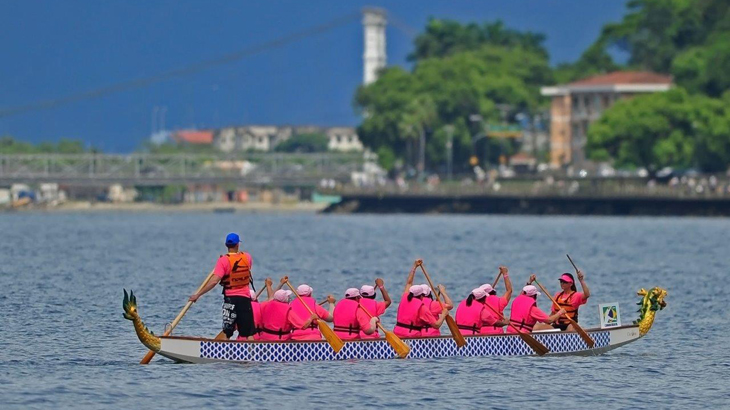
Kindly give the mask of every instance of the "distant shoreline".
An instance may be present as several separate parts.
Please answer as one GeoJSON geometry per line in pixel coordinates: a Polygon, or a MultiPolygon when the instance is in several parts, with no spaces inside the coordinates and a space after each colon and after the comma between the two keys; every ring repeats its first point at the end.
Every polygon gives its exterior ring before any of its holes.
{"type": "Polygon", "coordinates": [[[109,211],[132,212],[158,212],[162,211],[181,212],[209,212],[220,213],[253,212],[312,213],[321,212],[328,204],[306,202],[273,204],[269,203],[238,203],[222,202],[200,203],[163,204],[146,202],[124,203],[114,203],[79,201],[71,201],[51,207],[34,206],[25,208],[6,209],[5,212],[20,212],[24,213],[31,212],[100,212],[109,211]]]}

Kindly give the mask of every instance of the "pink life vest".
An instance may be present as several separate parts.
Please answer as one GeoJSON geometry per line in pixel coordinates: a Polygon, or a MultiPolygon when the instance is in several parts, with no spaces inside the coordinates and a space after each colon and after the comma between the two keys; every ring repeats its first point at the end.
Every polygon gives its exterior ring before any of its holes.
{"type": "MultiPolygon", "coordinates": [[[[293,329],[291,340],[321,340],[322,337],[317,324],[313,321],[311,325],[304,329],[293,329]]],[[[304,321],[308,320],[311,316],[310,312],[302,304],[298,298],[293,300],[290,304],[293,314],[295,314],[304,321]]],[[[312,312],[316,312],[316,300],[310,296],[302,296],[303,299],[312,312]]]]}
{"type": "Polygon", "coordinates": [[[481,315],[483,310],[486,308],[483,303],[473,300],[470,306],[467,305],[467,299],[461,301],[457,309],[455,320],[462,335],[466,336],[469,335],[478,335],[483,324],[481,315]]]}
{"type": "Polygon", "coordinates": [[[262,322],[261,311],[261,306],[259,302],[252,300],[251,305],[252,305],[253,315],[254,320],[255,332],[253,336],[254,340],[258,340],[260,336],[260,326],[262,322]]]}
{"type": "MultiPolygon", "coordinates": [[[[360,299],[360,303],[373,317],[377,316],[377,304],[378,302],[374,299],[366,298],[364,297],[360,299]]],[[[378,339],[381,337],[377,328],[377,326],[375,330],[372,334],[368,335],[361,331],[359,335],[361,339],[378,339]]]]}
{"type": "MultiPolygon", "coordinates": [[[[439,302],[437,302],[429,298],[424,296],[423,301],[424,308],[428,310],[437,317],[441,314],[441,310],[439,302]],[[438,307],[437,311],[433,310],[438,307]]],[[[440,329],[435,328],[428,326],[423,328],[421,335],[427,337],[435,337],[441,335],[440,329]]]]}
{"type": "Polygon", "coordinates": [[[357,300],[349,299],[342,299],[336,304],[333,315],[333,324],[334,332],[343,340],[350,340],[359,339],[360,327],[356,316],[359,305],[357,300]]]}
{"type": "MultiPolygon", "coordinates": [[[[500,303],[502,299],[498,296],[494,295],[488,295],[486,301],[487,305],[488,304],[503,315],[505,306],[500,308],[500,303]]],[[[494,326],[488,325],[482,327],[480,333],[483,334],[500,334],[504,333],[503,327],[499,326],[494,326]]],[[[490,313],[500,319],[499,315],[496,315],[489,307],[485,307],[490,313]]]]}
{"type": "Polygon", "coordinates": [[[400,337],[420,337],[423,327],[423,323],[420,318],[420,310],[424,305],[424,301],[415,296],[409,302],[408,299],[409,292],[405,292],[399,304],[397,315],[397,322],[393,332],[400,337]]]}
{"type": "Polygon", "coordinates": [[[276,300],[271,300],[261,305],[261,311],[260,340],[275,341],[281,341],[290,340],[292,327],[289,321],[288,315],[291,309],[288,303],[280,302],[276,300]]]}
{"type": "Polygon", "coordinates": [[[510,320],[511,325],[521,331],[531,332],[537,321],[532,317],[531,312],[532,307],[536,305],[536,300],[528,295],[521,294],[512,302],[510,320]]]}

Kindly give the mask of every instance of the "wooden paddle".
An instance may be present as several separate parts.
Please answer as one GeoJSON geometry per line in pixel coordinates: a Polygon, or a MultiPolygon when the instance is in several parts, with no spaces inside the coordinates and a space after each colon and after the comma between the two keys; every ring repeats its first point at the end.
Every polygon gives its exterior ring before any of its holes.
{"type": "MultiPolygon", "coordinates": [[[[529,333],[525,333],[518,329],[510,323],[508,326],[515,330],[525,343],[530,347],[540,356],[547,354],[551,350],[537,340],[531,335],[529,333]]],[[[490,309],[499,317],[504,321],[507,321],[503,314],[489,304],[485,302],[485,306],[486,306],[490,309]]]]}
{"type": "MultiPolygon", "coordinates": [[[[317,320],[318,325],[319,329],[322,334],[333,349],[336,354],[344,347],[344,343],[334,332],[323,320],[317,320]]],[[[286,285],[289,287],[305,308],[309,311],[310,315],[314,315],[314,313],[304,301],[301,297],[292,286],[289,281],[285,281],[286,285]]]]}
{"type": "MultiPolygon", "coordinates": [[[[410,347],[406,344],[396,335],[392,332],[383,327],[383,326],[378,320],[377,325],[384,333],[386,341],[389,343],[399,357],[404,358],[408,355],[410,351],[410,347]]],[[[358,302],[359,307],[372,319],[373,315],[363,306],[358,302]]]]}
{"type": "MultiPolygon", "coordinates": [[[[171,324],[169,328],[164,331],[163,336],[168,336],[177,325],[192,305],[195,302],[188,301],[180,312],[171,324]]],[[[155,355],[154,351],[150,350],[144,357],[139,364],[148,364],[155,355]]],[[[197,294],[210,280],[214,274],[214,270],[212,270],[203,282],[196,291],[197,294]]]]}
{"type": "MultiPolygon", "coordinates": [[[[590,348],[594,348],[595,342],[587,333],[583,328],[578,325],[578,323],[568,316],[564,314],[564,316],[570,323],[576,331],[590,348]]],[[[536,280],[534,282],[538,285],[538,286],[546,295],[552,302],[558,310],[562,308],[542,285],[536,280]]]]}
{"type": "Polygon", "coordinates": [[[496,286],[499,280],[502,275],[502,274],[501,270],[500,270],[492,285],[492,288],[495,289],[496,289],[496,286]]]}
{"type": "MultiPolygon", "coordinates": [[[[448,311],[446,313],[446,321],[453,338],[456,343],[458,349],[466,345],[467,343],[464,337],[461,333],[455,321],[448,311]]],[[[436,287],[434,285],[422,262],[419,265],[425,276],[431,288],[436,294],[438,302],[443,310],[445,305],[441,302],[441,298],[438,292],[435,291],[436,287]]]]}

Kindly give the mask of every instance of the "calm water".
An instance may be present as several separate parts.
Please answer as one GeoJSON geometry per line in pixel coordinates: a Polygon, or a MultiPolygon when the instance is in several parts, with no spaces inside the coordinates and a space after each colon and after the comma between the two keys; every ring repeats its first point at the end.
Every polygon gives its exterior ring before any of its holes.
{"type": "MultiPolygon", "coordinates": [[[[727,380],[730,375],[727,296],[730,249],[730,219],[676,219],[467,216],[341,216],[249,214],[158,214],[98,213],[90,214],[0,214],[0,327],[0,403],[1,408],[96,407],[231,408],[254,405],[264,408],[412,407],[449,408],[506,408],[547,406],[551,408],[692,407],[726,407],[730,394],[727,380]],[[158,356],[148,367],[137,364],[146,351],[121,313],[122,287],[136,291],[142,318],[159,334],[211,269],[227,231],[241,232],[246,249],[254,255],[256,279],[289,275],[293,283],[308,282],[318,298],[331,291],[339,298],[344,289],[384,277],[388,289],[398,295],[413,260],[421,256],[434,279],[445,284],[455,298],[494,278],[499,263],[509,265],[513,280],[520,285],[532,271],[555,291],[559,272],[571,270],[564,253],[568,252],[585,271],[593,296],[581,312],[582,324],[597,326],[597,303],[620,301],[624,323],[635,319],[636,289],[660,285],[669,290],[668,308],[659,313],[652,332],[641,340],[597,358],[538,358],[528,357],[237,365],[178,365],[158,356]]],[[[177,328],[175,334],[214,336],[219,330],[221,297],[217,289],[200,299],[177,328]]],[[[394,324],[395,308],[386,313],[385,324],[394,324]]]]}

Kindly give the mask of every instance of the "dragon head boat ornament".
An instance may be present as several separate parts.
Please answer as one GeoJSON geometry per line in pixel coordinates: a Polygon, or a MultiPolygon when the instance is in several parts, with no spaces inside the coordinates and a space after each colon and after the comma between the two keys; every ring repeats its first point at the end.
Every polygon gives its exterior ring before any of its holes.
{"type": "Polygon", "coordinates": [[[667,295],[667,291],[659,287],[655,287],[648,291],[643,288],[638,291],[637,294],[644,297],[636,304],[640,306],[638,311],[640,315],[638,319],[633,323],[639,326],[640,335],[643,336],[649,332],[653,324],[656,312],[663,309],[666,305],[664,299],[667,295]]]}
{"type": "Polygon", "coordinates": [[[142,321],[138,313],[136,298],[132,290],[128,295],[125,288],[123,303],[124,314],[123,315],[125,319],[132,321],[137,335],[140,341],[149,349],[155,352],[159,352],[161,345],[161,341],[153,332],[148,329],[142,321]]]}

